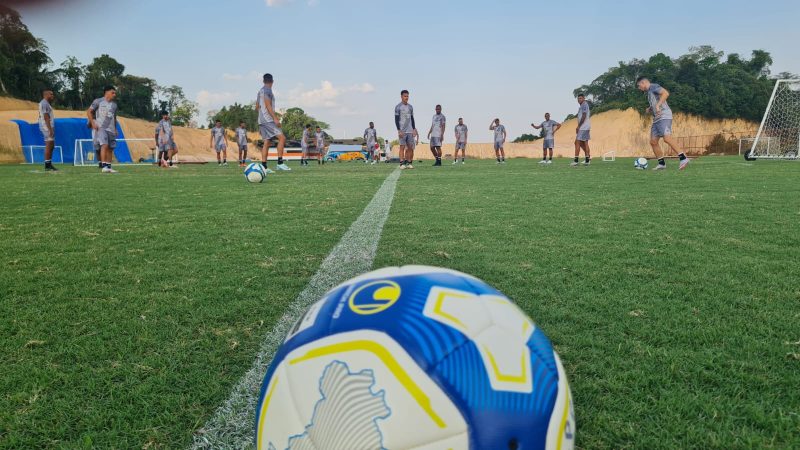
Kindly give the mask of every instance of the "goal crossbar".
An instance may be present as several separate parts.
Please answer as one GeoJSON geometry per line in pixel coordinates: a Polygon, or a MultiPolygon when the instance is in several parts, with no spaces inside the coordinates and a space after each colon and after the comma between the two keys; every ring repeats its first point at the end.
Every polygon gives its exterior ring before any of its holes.
{"type": "MultiPolygon", "coordinates": [[[[157,158],[156,150],[153,145],[154,140],[145,138],[121,138],[117,140],[117,146],[121,143],[127,143],[133,162],[125,164],[132,165],[148,165],[153,164],[157,158]],[[136,155],[145,155],[152,159],[148,162],[137,162],[136,155]]],[[[92,139],[75,139],[74,146],[73,165],[77,166],[94,166],[99,162],[96,158],[92,139]]]]}

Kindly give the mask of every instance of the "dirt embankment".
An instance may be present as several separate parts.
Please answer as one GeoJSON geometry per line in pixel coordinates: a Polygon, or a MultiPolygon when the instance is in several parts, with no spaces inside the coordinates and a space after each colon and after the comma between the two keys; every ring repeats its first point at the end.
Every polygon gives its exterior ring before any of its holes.
{"type": "MultiPolygon", "coordinates": [[[[598,159],[607,152],[614,151],[617,157],[650,156],[652,152],[648,145],[650,124],[650,118],[632,109],[622,111],[609,111],[592,116],[591,147],[593,156],[598,159]]],[[[32,102],[0,97],[0,162],[17,163],[24,160],[17,126],[10,119],[19,119],[32,122],[37,120],[37,105],[32,102]]],[[[755,134],[758,124],[743,120],[713,120],[676,113],[672,131],[676,137],[711,136],[720,133],[728,135],[755,134]]],[[[186,161],[213,160],[216,156],[209,146],[209,131],[175,126],[175,139],[179,149],[179,158],[186,161]]],[[[120,118],[120,123],[127,138],[151,139],[151,141],[130,145],[134,159],[151,155],[155,123],[137,119],[120,118]]],[[[556,135],[554,152],[557,157],[571,157],[574,152],[573,144],[577,120],[573,119],[564,123],[556,135]]],[[[541,157],[542,140],[533,143],[521,144],[506,144],[506,157],[521,157],[536,158],[541,157]]],[[[468,158],[494,158],[492,143],[470,143],[467,150],[468,158]]],[[[55,110],[56,117],[85,117],[84,111],[73,111],[55,110]]],[[[424,159],[432,158],[426,144],[419,146],[415,156],[424,159]]],[[[455,149],[449,133],[443,148],[444,155],[452,155],[455,149]]],[[[228,158],[235,159],[235,147],[230,145],[228,158]]],[[[249,133],[250,140],[258,140],[258,133],[249,133]]]]}

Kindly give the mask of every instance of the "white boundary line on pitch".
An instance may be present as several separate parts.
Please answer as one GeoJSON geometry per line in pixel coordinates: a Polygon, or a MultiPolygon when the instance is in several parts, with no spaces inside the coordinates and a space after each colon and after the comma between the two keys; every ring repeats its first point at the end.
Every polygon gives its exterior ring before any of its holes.
{"type": "Polygon", "coordinates": [[[370,202],[325,259],[315,274],[265,338],[252,366],[236,385],[223,405],[219,407],[206,425],[195,433],[192,449],[238,449],[253,448],[255,411],[264,375],[275,353],[290,329],[305,312],[309,306],[324,296],[326,292],[341,283],[370,270],[376,254],[379,239],[390,210],[400,172],[396,168],[385,180],[370,202]],[[374,231],[378,231],[377,239],[374,231]]]}

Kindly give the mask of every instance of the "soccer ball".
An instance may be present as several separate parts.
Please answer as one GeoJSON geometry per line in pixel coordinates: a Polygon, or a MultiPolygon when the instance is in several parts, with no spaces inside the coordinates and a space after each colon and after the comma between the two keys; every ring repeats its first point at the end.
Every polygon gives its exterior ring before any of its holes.
{"type": "Polygon", "coordinates": [[[460,272],[424,266],[386,268],[357,277],[333,289],[306,311],[289,333],[264,377],[256,413],[256,445],[262,450],[296,448],[341,450],[360,449],[574,449],[576,425],[570,389],[563,366],[544,333],[507,297],[480,280],[460,272]]]}
{"type": "Polygon", "coordinates": [[[634,166],[635,168],[640,170],[644,170],[648,168],[648,161],[645,157],[640,157],[634,161],[634,166]]]}
{"type": "Polygon", "coordinates": [[[247,181],[251,183],[262,183],[265,179],[267,174],[263,167],[260,163],[252,163],[247,165],[244,171],[244,175],[247,181]]]}

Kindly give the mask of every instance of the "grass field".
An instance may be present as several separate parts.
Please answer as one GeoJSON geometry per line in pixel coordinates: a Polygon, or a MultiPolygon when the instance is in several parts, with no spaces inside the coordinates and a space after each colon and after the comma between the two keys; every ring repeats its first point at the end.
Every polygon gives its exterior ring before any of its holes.
{"type": "MultiPolygon", "coordinates": [[[[545,168],[530,160],[514,160],[505,166],[473,161],[462,167],[420,168],[402,173],[374,266],[428,264],[461,270],[482,278],[516,300],[552,340],[565,365],[573,390],[578,422],[578,445],[583,448],[800,448],[800,195],[800,164],[780,162],[745,163],[737,158],[704,158],[681,174],[673,163],[668,173],[635,172],[629,159],[570,169],[564,160],[545,168]]],[[[91,169],[67,169],[56,175],[33,173],[30,166],[0,166],[2,201],[0,255],[0,448],[184,448],[250,365],[261,340],[376,191],[392,167],[334,164],[272,176],[265,185],[247,185],[235,168],[187,167],[172,171],[125,167],[117,176],[104,176],[91,169]]]]}

